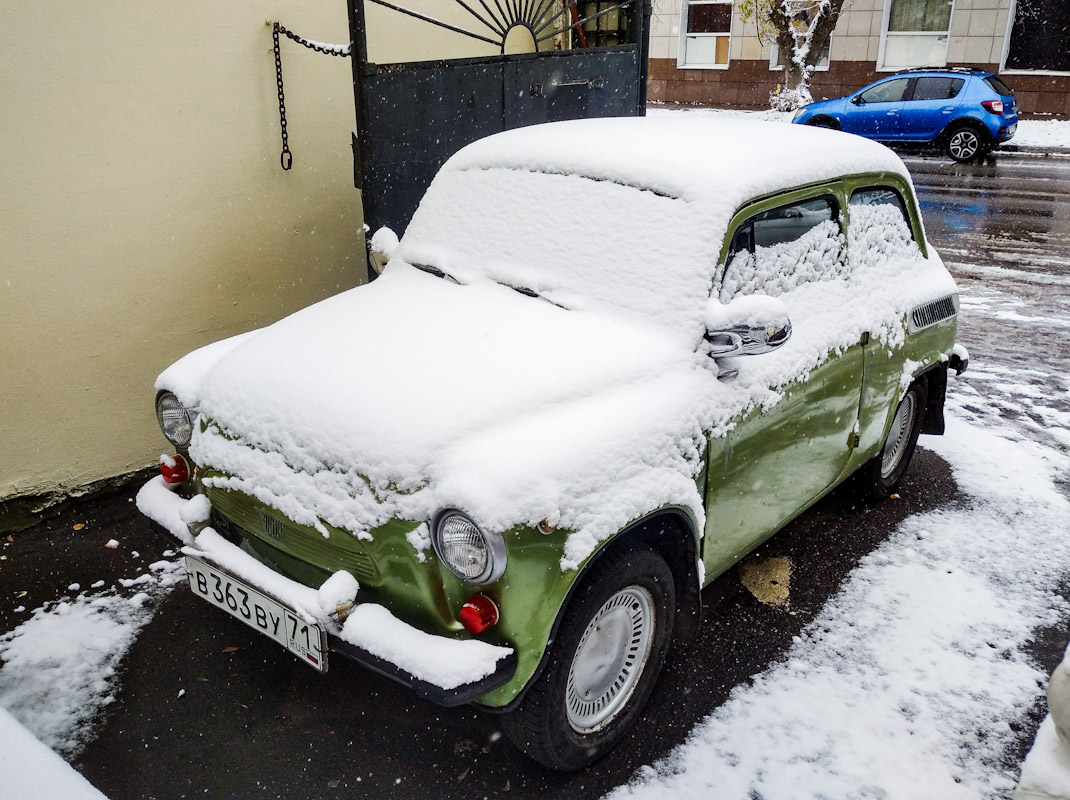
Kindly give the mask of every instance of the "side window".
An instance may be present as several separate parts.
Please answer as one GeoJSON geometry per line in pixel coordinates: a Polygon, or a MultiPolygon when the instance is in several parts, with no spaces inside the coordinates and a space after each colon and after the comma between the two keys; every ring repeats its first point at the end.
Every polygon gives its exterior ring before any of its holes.
{"type": "Polygon", "coordinates": [[[887,269],[897,262],[921,259],[921,253],[913,237],[903,199],[897,191],[889,187],[867,187],[855,191],[849,200],[848,251],[852,273],[873,268],[887,269]]]}
{"type": "Polygon", "coordinates": [[[843,243],[838,220],[840,209],[832,196],[821,196],[782,206],[757,214],[740,225],[733,235],[719,297],[724,303],[738,296],[759,293],[776,296],[792,290],[805,283],[836,278],[843,275],[842,251],[843,243]]]}
{"type": "Polygon", "coordinates": [[[888,81],[875,86],[862,94],[860,99],[865,103],[897,102],[902,101],[910,79],[906,78],[901,78],[888,81]]]}
{"type": "Polygon", "coordinates": [[[964,84],[964,79],[948,77],[919,77],[917,81],[912,99],[916,101],[952,99],[958,95],[964,84]]]}

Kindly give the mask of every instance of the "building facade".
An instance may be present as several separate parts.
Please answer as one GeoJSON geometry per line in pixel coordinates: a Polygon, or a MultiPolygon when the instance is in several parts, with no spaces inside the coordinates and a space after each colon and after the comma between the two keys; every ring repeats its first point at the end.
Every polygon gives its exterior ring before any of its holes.
{"type": "MultiPolygon", "coordinates": [[[[1070,117],[1070,4],[1064,0],[847,0],[812,80],[811,90],[815,100],[842,96],[884,75],[905,68],[925,66],[975,66],[1002,73],[1015,90],[1022,114],[1070,117]]],[[[755,21],[743,22],[733,0],[654,0],[649,91],[651,101],[767,108],[770,93],[780,82],[783,61],[772,36],[760,36],[755,21]]]]}

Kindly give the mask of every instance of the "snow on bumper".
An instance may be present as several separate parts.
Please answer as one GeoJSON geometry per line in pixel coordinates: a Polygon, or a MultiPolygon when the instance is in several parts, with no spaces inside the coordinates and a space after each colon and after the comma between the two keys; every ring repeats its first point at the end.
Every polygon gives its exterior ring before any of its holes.
{"type": "Polygon", "coordinates": [[[184,545],[183,552],[207,561],[289,606],[309,622],[317,622],[326,629],[331,649],[409,687],[425,698],[448,706],[468,702],[508,682],[516,670],[516,656],[513,649],[472,639],[462,640],[426,633],[397,618],[385,607],[372,603],[357,604],[341,624],[323,609],[322,590],[313,589],[281,575],[207,526],[194,536],[182,518],[183,507],[189,502],[178,495],[158,476],[143,485],[137,496],[138,509],[184,545]]]}

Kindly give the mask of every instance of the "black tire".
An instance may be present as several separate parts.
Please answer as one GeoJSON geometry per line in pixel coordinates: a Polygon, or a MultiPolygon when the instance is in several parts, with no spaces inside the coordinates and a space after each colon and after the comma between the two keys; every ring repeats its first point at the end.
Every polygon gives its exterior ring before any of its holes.
{"type": "Polygon", "coordinates": [[[859,470],[859,487],[863,495],[873,500],[884,499],[896,491],[908,468],[918,440],[927,406],[927,382],[923,376],[915,381],[907,390],[897,407],[890,428],[880,451],[859,470]]]}
{"type": "Polygon", "coordinates": [[[963,163],[982,158],[988,146],[988,137],[975,126],[967,124],[959,124],[949,128],[944,138],[944,151],[953,161],[963,163]]]}
{"type": "Polygon", "coordinates": [[[842,129],[838,121],[833,118],[825,116],[817,116],[805,123],[810,126],[838,130],[842,129]]]}
{"type": "Polygon", "coordinates": [[[569,771],[584,768],[609,752],[635,723],[648,699],[667,656],[675,612],[675,588],[670,568],[660,554],[641,542],[626,540],[612,547],[594,563],[571,599],[551,646],[547,666],[527,691],[519,707],[500,718],[504,733],[527,756],[551,769],[569,771]],[[647,608],[652,627],[643,643],[637,643],[637,617],[647,608]],[[590,697],[590,690],[581,691],[584,682],[588,686],[609,680],[604,693],[587,703],[580,695],[590,697]],[[605,658],[607,640],[619,648],[621,660],[605,658]],[[593,717],[616,705],[616,711],[594,726],[593,717]],[[594,624],[599,613],[607,631],[597,637],[602,628],[594,624]],[[592,725],[585,730],[575,722],[592,719],[592,725]],[[582,643],[588,659],[576,659],[582,643]],[[624,630],[627,643],[612,635],[624,630]],[[596,668],[591,669],[591,653],[598,656],[596,668]],[[637,667],[638,672],[626,671],[629,666],[637,667]],[[623,679],[621,690],[614,688],[623,679]],[[638,651],[646,651],[645,661],[638,651]],[[607,695],[611,699],[598,705],[607,695]]]}

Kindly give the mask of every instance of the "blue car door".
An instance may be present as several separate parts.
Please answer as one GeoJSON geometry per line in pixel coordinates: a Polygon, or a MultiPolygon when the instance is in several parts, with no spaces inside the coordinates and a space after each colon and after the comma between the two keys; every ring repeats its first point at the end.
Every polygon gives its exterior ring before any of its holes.
{"type": "Polygon", "coordinates": [[[907,95],[903,103],[899,116],[901,139],[931,142],[953,119],[958,106],[956,98],[960,94],[965,83],[965,79],[948,76],[917,77],[912,93],[907,95]]]}
{"type": "Polygon", "coordinates": [[[847,106],[842,123],[843,129],[848,132],[876,139],[900,139],[899,115],[904,104],[903,99],[913,78],[895,78],[877,83],[851,98],[847,106]]]}

